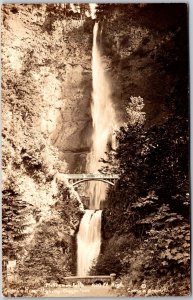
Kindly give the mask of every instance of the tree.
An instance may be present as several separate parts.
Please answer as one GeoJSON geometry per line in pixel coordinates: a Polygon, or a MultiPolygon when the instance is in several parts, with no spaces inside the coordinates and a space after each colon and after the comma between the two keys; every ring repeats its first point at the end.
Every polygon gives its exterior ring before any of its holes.
{"type": "MultiPolygon", "coordinates": [[[[146,128],[143,124],[139,124],[140,116],[140,111],[136,110],[135,104],[138,102],[131,99],[127,111],[129,114],[129,123],[120,129],[118,136],[118,147],[115,152],[114,156],[118,162],[117,166],[120,176],[115,188],[110,190],[108,196],[109,207],[104,213],[104,240],[112,239],[116,235],[128,235],[132,232],[138,242],[138,246],[134,248],[129,258],[127,258],[128,249],[125,253],[122,260],[129,261],[128,268],[124,270],[125,274],[130,274],[134,281],[128,281],[127,284],[133,286],[135,281],[136,288],[139,288],[145,277],[149,288],[155,288],[155,280],[160,279],[159,283],[166,288],[168,288],[177,295],[186,294],[189,288],[188,281],[190,274],[190,232],[189,215],[190,211],[189,188],[189,141],[188,120],[180,115],[174,115],[170,117],[162,124],[146,128]],[[181,290],[178,287],[180,281],[182,285],[181,290]],[[177,278],[177,284],[174,278],[177,278]]],[[[98,260],[106,262],[105,255],[108,257],[110,249],[106,242],[103,260],[98,260]]]]}

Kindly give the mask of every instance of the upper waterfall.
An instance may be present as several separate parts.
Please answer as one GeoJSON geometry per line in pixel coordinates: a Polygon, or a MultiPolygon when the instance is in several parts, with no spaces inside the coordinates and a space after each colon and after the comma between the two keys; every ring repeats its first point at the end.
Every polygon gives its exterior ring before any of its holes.
{"type": "MultiPolygon", "coordinates": [[[[88,155],[87,166],[87,171],[90,173],[97,173],[102,166],[100,159],[104,156],[107,149],[107,145],[108,141],[111,141],[112,137],[113,130],[115,127],[116,122],[115,113],[112,102],[111,95],[111,89],[109,81],[106,73],[105,66],[97,41],[99,28],[99,24],[96,22],[94,26],[93,33],[92,63],[92,87],[93,85],[91,111],[93,123],[92,146],[90,154],[88,155]]],[[[99,182],[93,182],[95,181],[89,183],[88,189],[90,198],[90,209],[99,209],[101,201],[105,200],[106,192],[106,184],[99,182]]]]}

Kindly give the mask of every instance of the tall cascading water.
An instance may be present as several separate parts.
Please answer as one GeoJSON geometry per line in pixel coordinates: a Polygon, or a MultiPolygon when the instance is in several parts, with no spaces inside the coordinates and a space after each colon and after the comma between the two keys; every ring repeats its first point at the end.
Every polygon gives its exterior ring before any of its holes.
{"type": "Polygon", "coordinates": [[[79,276],[83,276],[87,275],[88,272],[94,261],[98,256],[100,251],[101,237],[101,215],[102,211],[100,210],[96,211],[92,210],[86,210],[86,211],[81,221],[79,231],[77,238],[78,250],[78,274],[79,276]]]}
{"type": "MultiPolygon", "coordinates": [[[[91,110],[93,125],[92,148],[87,160],[87,171],[90,173],[97,173],[103,164],[99,161],[104,155],[107,149],[107,144],[109,140],[111,140],[112,135],[116,122],[115,116],[115,112],[113,108],[111,97],[111,91],[105,69],[106,67],[97,44],[98,23],[95,23],[93,31],[93,38],[92,61],[92,81],[93,88],[92,97],[93,101],[92,103],[91,110]]],[[[90,181],[88,189],[90,198],[90,208],[95,209],[100,209],[100,202],[105,200],[106,194],[106,186],[104,183],[95,181],[90,181]]]]}
{"type": "MultiPolygon", "coordinates": [[[[115,112],[113,108],[111,97],[111,91],[105,69],[105,64],[102,57],[97,43],[98,23],[95,23],[93,31],[92,65],[92,85],[93,89],[92,96],[92,102],[91,111],[93,123],[92,146],[91,151],[87,158],[87,172],[93,174],[98,173],[102,166],[101,158],[104,157],[107,147],[108,142],[111,141],[114,128],[116,124],[115,112]]],[[[85,213],[81,221],[77,238],[77,258],[78,276],[84,276],[88,274],[90,269],[100,253],[101,239],[101,222],[102,210],[100,210],[100,203],[105,200],[106,194],[106,184],[99,181],[90,181],[88,184],[88,192],[90,199],[89,209],[85,213]]]]}

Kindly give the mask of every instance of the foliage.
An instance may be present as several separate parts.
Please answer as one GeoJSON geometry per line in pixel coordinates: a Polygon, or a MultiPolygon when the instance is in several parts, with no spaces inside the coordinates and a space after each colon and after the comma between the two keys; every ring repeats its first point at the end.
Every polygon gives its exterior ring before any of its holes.
{"type": "MultiPolygon", "coordinates": [[[[2,135],[3,139],[2,148],[2,165],[3,173],[2,212],[3,234],[3,281],[4,285],[3,289],[5,295],[10,295],[12,289],[13,296],[32,296],[40,293],[39,288],[43,282],[37,271],[37,281],[35,268],[29,267],[24,262],[27,255],[32,252],[33,239],[36,235],[35,232],[42,221],[42,216],[49,218],[49,209],[50,202],[53,204],[59,188],[57,184],[54,180],[54,175],[61,166],[66,170],[66,164],[59,160],[57,150],[52,147],[48,142],[48,132],[42,128],[43,113],[46,113],[50,104],[45,101],[40,85],[33,77],[34,73],[39,72],[40,68],[33,50],[33,38],[29,37],[29,44],[27,48],[22,43],[18,46],[21,56],[19,60],[21,64],[17,69],[17,58],[13,62],[7,53],[11,52],[12,48],[13,40],[18,42],[19,38],[13,38],[13,32],[11,28],[7,27],[5,22],[4,34],[3,38],[4,42],[3,60],[2,65],[3,69],[2,84],[2,107],[3,111],[2,120],[2,135]],[[13,259],[16,260],[16,268],[15,272],[18,278],[11,284],[8,277],[7,266],[8,262],[13,259]],[[27,291],[28,289],[38,291],[34,292],[27,291]],[[20,268],[21,274],[17,275],[20,268]]],[[[9,11],[16,6],[5,6],[3,7],[6,21],[12,19],[12,13],[17,13],[17,9],[12,12],[9,11]]],[[[70,235],[71,221],[70,216],[59,230],[63,231],[65,227],[69,229],[64,239],[68,240],[70,235]]],[[[43,263],[44,257],[38,259],[42,273],[47,271],[43,263]]],[[[41,253],[41,245],[39,236],[38,245],[38,254],[41,253]]],[[[50,263],[55,264],[55,259],[50,255],[50,263]]],[[[54,248],[56,253],[57,247],[61,250],[60,244],[54,248]]],[[[17,6],[22,12],[23,6],[17,6]]],[[[74,199],[72,206],[69,210],[73,211],[74,199]]],[[[26,12],[31,14],[26,6],[26,12]]],[[[59,252],[57,258],[59,259],[61,252],[59,252]]],[[[49,230],[53,229],[52,223],[49,230]]],[[[65,266],[70,263],[65,261],[65,266]]],[[[33,8],[34,13],[38,12],[33,8]]],[[[61,221],[58,220],[58,227],[61,221]]],[[[44,11],[40,9],[40,14],[44,11]]],[[[64,188],[60,193],[62,195],[64,188]]],[[[42,243],[43,237],[41,233],[42,243]]],[[[56,265],[56,269],[60,268],[56,265]]]]}
{"type": "Polygon", "coordinates": [[[17,285],[17,281],[22,290],[25,285],[26,289],[25,293],[34,289],[41,293],[41,287],[43,287],[44,283],[51,282],[63,283],[63,277],[71,275],[76,265],[76,263],[73,257],[75,251],[74,248],[75,247],[73,238],[71,234],[72,229],[75,229],[78,224],[81,215],[79,208],[79,204],[77,200],[70,192],[68,188],[66,188],[64,183],[60,182],[58,184],[59,188],[56,196],[57,200],[52,206],[51,214],[38,222],[28,242],[25,246],[25,250],[21,258],[17,262],[17,266],[15,272],[17,279],[13,284],[17,285]]]}
{"type": "Polygon", "coordinates": [[[18,194],[17,194],[12,191],[4,191],[3,194],[4,200],[4,204],[2,208],[2,220],[3,230],[2,234],[3,238],[3,258],[6,260],[16,258],[17,252],[20,248],[19,245],[23,239],[28,235],[23,232],[26,226],[25,222],[29,212],[32,208],[32,205],[29,204],[21,199],[18,194]]]}
{"type": "Polygon", "coordinates": [[[132,256],[132,252],[135,248],[138,243],[138,241],[131,233],[127,235],[117,235],[117,232],[112,238],[103,241],[102,249],[96,264],[95,265],[91,270],[91,274],[95,274],[99,275],[102,274],[109,274],[114,273],[118,276],[125,274],[126,273],[130,265],[130,260],[132,256]],[[124,254],[127,253],[127,255],[124,254]],[[131,246],[132,243],[132,248],[131,246]]]}
{"type": "Polygon", "coordinates": [[[139,96],[140,97],[135,97],[131,96],[130,99],[130,101],[127,108],[126,109],[128,117],[128,123],[133,126],[134,125],[142,125],[145,121],[145,112],[142,111],[142,110],[144,107],[144,103],[143,98],[139,96]]]}
{"type": "Polygon", "coordinates": [[[21,277],[24,281],[29,281],[33,278],[37,280],[41,278],[48,282],[52,280],[61,280],[65,274],[66,274],[70,271],[66,269],[66,264],[68,248],[70,244],[69,239],[66,233],[62,234],[62,228],[66,226],[56,218],[46,222],[42,222],[36,229],[35,234],[31,243],[28,250],[28,255],[23,257],[18,266],[18,270],[21,277]]]}
{"type": "MultiPolygon", "coordinates": [[[[125,274],[127,289],[137,289],[140,296],[144,294],[161,295],[187,295],[189,287],[188,279],[190,275],[190,237],[189,208],[190,202],[189,198],[188,135],[188,120],[179,116],[171,116],[165,123],[147,129],[143,126],[133,126],[130,124],[121,128],[118,137],[119,145],[115,155],[120,173],[120,177],[115,188],[110,191],[108,196],[109,202],[109,207],[104,215],[104,236],[107,240],[112,239],[117,235],[125,235],[132,246],[130,246],[130,254],[129,256],[127,247],[123,250],[122,259],[125,263],[127,267],[122,269],[118,274],[125,274]],[[139,242],[134,245],[129,235],[132,232],[135,236],[135,240],[139,242]],[[144,290],[140,288],[145,279],[147,289],[144,290]],[[158,277],[160,285],[162,283],[163,290],[155,283],[158,277]],[[181,290],[178,286],[180,282],[182,285],[181,290]],[[150,291],[157,288],[157,292],[150,291]]],[[[100,263],[108,263],[108,256],[114,257],[111,253],[111,247],[116,253],[116,241],[113,247],[106,243],[102,259],[98,258],[100,263]]],[[[125,295],[131,295],[127,290],[125,295]]]]}
{"type": "Polygon", "coordinates": [[[24,282],[26,281],[21,280],[21,278],[17,276],[15,276],[14,281],[10,282],[8,287],[6,287],[3,289],[3,293],[5,297],[40,297],[44,295],[45,293],[44,287],[45,283],[46,282],[42,279],[38,278],[33,278],[33,277],[28,281],[24,282]]]}
{"type": "Polygon", "coordinates": [[[6,289],[7,275],[7,265],[9,260],[19,260],[22,254],[26,238],[30,235],[26,229],[30,226],[29,225],[28,218],[32,213],[34,209],[33,205],[24,200],[16,184],[17,180],[17,173],[10,175],[9,174],[4,183],[4,188],[2,192],[3,199],[2,206],[2,239],[3,237],[2,250],[3,267],[4,293],[6,289]]]}

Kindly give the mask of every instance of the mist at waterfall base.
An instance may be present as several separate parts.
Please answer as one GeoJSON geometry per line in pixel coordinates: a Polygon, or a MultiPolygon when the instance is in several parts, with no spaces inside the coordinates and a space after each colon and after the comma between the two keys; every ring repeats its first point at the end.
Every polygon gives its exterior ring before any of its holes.
{"type": "MultiPolygon", "coordinates": [[[[113,108],[111,97],[111,91],[105,68],[105,64],[101,55],[97,42],[99,27],[98,23],[95,23],[93,31],[92,65],[92,100],[91,111],[93,124],[92,145],[91,151],[87,158],[87,173],[94,174],[98,173],[102,166],[102,162],[99,161],[104,156],[107,149],[107,143],[111,140],[116,123],[115,112],[113,108]]],[[[81,221],[78,234],[77,235],[77,272],[78,276],[84,276],[88,275],[91,268],[96,261],[100,252],[101,240],[101,225],[102,211],[100,208],[101,201],[104,201],[106,197],[107,187],[103,182],[97,181],[90,181],[88,184],[88,194],[90,199],[89,208],[85,213],[81,221]]]]}

